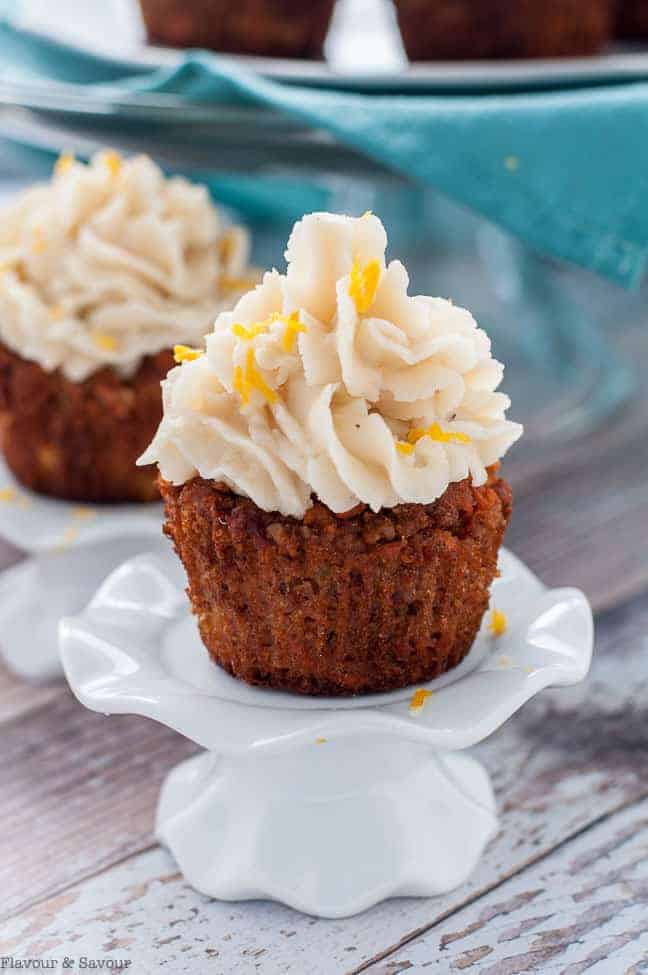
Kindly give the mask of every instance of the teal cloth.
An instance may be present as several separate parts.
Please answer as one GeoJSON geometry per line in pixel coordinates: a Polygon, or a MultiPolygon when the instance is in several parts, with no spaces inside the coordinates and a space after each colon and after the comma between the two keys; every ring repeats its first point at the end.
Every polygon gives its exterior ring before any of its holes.
{"type": "MultiPolygon", "coordinates": [[[[215,102],[245,102],[272,107],[333,134],[339,141],[418,183],[434,187],[457,202],[465,204],[544,253],[568,260],[631,287],[638,284],[648,261],[648,82],[556,91],[471,95],[419,94],[362,94],[277,83],[264,79],[226,58],[206,52],[189,52],[176,69],[124,75],[124,66],[84,54],[75,64],[74,49],[46,42],[47,56],[30,42],[31,64],[67,81],[108,83],[136,91],[180,93],[188,99],[215,102]],[[93,77],[91,60],[98,66],[93,77]]],[[[5,24],[0,30],[0,52],[15,55],[21,43],[17,32],[5,24]]]]}

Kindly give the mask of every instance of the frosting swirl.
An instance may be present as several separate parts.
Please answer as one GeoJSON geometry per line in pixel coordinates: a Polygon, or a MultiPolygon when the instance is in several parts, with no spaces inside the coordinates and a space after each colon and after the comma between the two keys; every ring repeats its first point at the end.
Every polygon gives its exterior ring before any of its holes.
{"type": "Polygon", "coordinates": [[[156,435],[139,463],[158,463],[163,477],[177,485],[196,475],[223,482],[264,509],[301,518],[316,496],[335,512],[343,512],[362,502],[376,511],[405,502],[432,503],[453,483],[470,475],[477,486],[487,479],[486,467],[500,458],[522,433],[522,426],[505,419],[509,398],[497,390],[504,368],[491,357],[489,339],[467,311],[443,299],[408,295],[408,276],[401,262],[385,263],[386,235],[382,223],[370,213],[359,219],[322,213],[309,215],[296,225],[288,243],[286,275],[272,271],[229,312],[220,313],[206,341],[206,354],[193,354],[171,371],[163,384],[164,416],[156,435]]]}
{"type": "Polygon", "coordinates": [[[141,156],[125,160],[112,151],[98,153],[87,166],[66,155],[59,159],[51,181],[26,190],[0,212],[0,339],[12,350],[50,371],[59,368],[72,381],[81,381],[106,364],[125,376],[133,374],[143,357],[182,342],[199,342],[221,308],[229,307],[259,279],[247,270],[248,234],[241,227],[225,227],[205,188],[178,177],[167,179],[151,159],[141,156]]]}

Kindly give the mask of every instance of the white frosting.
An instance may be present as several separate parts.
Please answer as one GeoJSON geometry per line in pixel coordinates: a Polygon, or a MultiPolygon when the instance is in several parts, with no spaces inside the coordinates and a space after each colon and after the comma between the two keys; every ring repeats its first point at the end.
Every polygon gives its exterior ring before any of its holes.
{"type": "Polygon", "coordinates": [[[122,160],[114,152],[99,153],[88,166],[63,156],[50,182],[27,189],[0,213],[0,339],[14,351],[51,371],[58,368],[72,381],[81,381],[103,365],[112,365],[125,377],[134,373],[143,357],[179,343],[199,342],[221,309],[232,305],[259,278],[246,271],[249,238],[241,227],[225,227],[205,188],[179,178],[166,179],[160,169],[145,156],[122,160]]]}
{"type": "Polygon", "coordinates": [[[267,510],[301,518],[316,496],[335,512],[343,512],[363,501],[375,511],[405,502],[432,503],[451,483],[471,476],[475,485],[486,482],[486,467],[500,458],[522,433],[522,426],[505,419],[509,398],[497,391],[504,368],[490,356],[490,339],[476,324],[470,313],[441,298],[407,296],[408,275],[398,260],[385,266],[386,234],[380,221],[370,214],[358,219],[328,214],[312,214],[297,224],[288,243],[286,275],[273,271],[230,312],[220,314],[206,340],[206,353],[173,369],[164,383],[164,419],[141,463],[158,462],[163,477],[178,485],[197,475],[222,482],[267,510]]]}

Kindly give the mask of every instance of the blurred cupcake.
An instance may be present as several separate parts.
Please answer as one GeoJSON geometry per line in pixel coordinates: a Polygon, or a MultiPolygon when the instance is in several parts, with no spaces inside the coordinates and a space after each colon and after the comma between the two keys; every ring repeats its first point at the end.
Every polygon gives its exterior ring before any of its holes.
{"type": "Polygon", "coordinates": [[[288,243],[286,275],[273,271],[230,312],[219,315],[203,353],[192,351],[164,382],[164,419],[141,463],[159,463],[169,534],[187,571],[190,596],[204,642],[215,662],[246,682],[312,694],[345,694],[388,690],[431,679],[459,663],[471,647],[487,606],[499,548],[511,513],[511,488],[497,474],[498,460],[520,435],[522,427],[505,419],[508,397],[496,391],[504,369],[490,355],[490,341],[468,312],[440,298],[408,296],[408,275],[400,262],[385,263],[386,235],[380,220],[369,214],[359,219],[316,213],[298,222],[288,243]]]}
{"type": "Polygon", "coordinates": [[[648,38],[648,0],[617,0],[615,7],[616,20],[615,25],[616,36],[629,39],[643,39],[648,38]]]}
{"type": "Polygon", "coordinates": [[[160,381],[173,363],[173,345],[197,342],[222,308],[231,306],[254,281],[247,270],[248,240],[242,228],[224,226],[205,189],[180,178],[166,179],[150,158],[138,157],[124,161],[114,152],[102,152],[87,166],[65,155],[58,162],[51,182],[27,189],[0,212],[0,442],[9,467],[23,484],[41,493],[80,501],[148,501],[158,496],[153,471],[136,468],[135,461],[152,436],[161,417],[160,381]]]}
{"type": "Polygon", "coordinates": [[[546,58],[596,54],[611,37],[611,1],[606,0],[519,0],[515,3],[505,0],[395,0],[402,36],[408,56],[412,61],[427,60],[498,58],[546,58]]]}
{"type": "Polygon", "coordinates": [[[208,0],[202,3],[194,0],[139,0],[148,37],[150,42],[177,47],[201,47],[216,51],[275,57],[321,58],[335,0],[315,0],[305,3],[300,0],[240,0],[235,4],[222,0],[208,0]]]}

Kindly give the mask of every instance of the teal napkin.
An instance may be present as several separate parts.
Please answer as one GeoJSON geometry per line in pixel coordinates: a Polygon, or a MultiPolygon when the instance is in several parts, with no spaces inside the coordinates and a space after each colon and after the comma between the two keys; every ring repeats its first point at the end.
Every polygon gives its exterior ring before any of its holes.
{"type": "MultiPolygon", "coordinates": [[[[648,259],[648,82],[556,91],[471,95],[421,94],[362,94],[283,84],[264,79],[227,58],[204,52],[189,52],[176,69],[124,75],[124,65],[96,58],[97,72],[92,76],[91,56],[64,45],[48,43],[37,55],[30,41],[31,63],[56,78],[122,86],[131,91],[176,92],[190,99],[214,102],[246,102],[271,107],[333,134],[342,143],[422,185],[432,186],[505,228],[541,252],[571,261],[630,287],[639,283],[648,259]]],[[[0,30],[0,52],[15,56],[20,34],[6,24],[0,30]]]]}
{"type": "Polygon", "coordinates": [[[125,82],[134,90],[182,92],[187,98],[229,100],[239,98],[278,109],[334,134],[340,141],[420,183],[433,186],[451,198],[474,209],[544,253],[566,259],[632,287],[639,282],[648,261],[648,82],[574,91],[488,95],[365,95],[284,85],[268,81],[223,58],[198,52],[189,54],[177,68],[125,82]]]}

